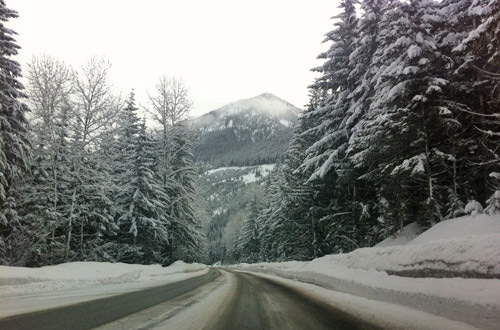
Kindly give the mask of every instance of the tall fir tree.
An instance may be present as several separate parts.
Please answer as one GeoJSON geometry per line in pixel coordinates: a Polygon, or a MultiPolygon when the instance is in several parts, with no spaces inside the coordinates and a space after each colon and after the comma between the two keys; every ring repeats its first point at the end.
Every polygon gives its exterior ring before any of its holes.
{"type": "MultiPolygon", "coordinates": [[[[170,200],[159,179],[155,174],[156,160],[154,140],[146,133],[145,123],[141,123],[138,127],[137,136],[131,139],[133,148],[125,156],[125,161],[133,167],[122,176],[123,184],[120,195],[119,202],[124,213],[120,216],[119,221],[121,232],[118,239],[120,245],[120,253],[118,260],[131,263],[168,263],[164,251],[169,244],[170,238],[169,230],[170,224],[167,212],[170,200]]],[[[133,113],[135,108],[133,103],[129,103],[125,110],[133,113]]],[[[128,113],[132,123],[138,124],[133,115],[128,113]]]]}
{"type": "Polygon", "coordinates": [[[29,108],[21,101],[26,95],[22,92],[24,88],[20,82],[21,72],[20,66],[12,57],[18,54],[19,47],[14,38],[16,33],[4,25],[11,19],[19,17],[17,12],[8,8],[4,0],[0,0],[0,256],[2,263],[8,263],[12,261],[12,254],[15,249],[15,235],[16,227],[20,226],[18,214],[16,207],[16,185],[20,180],[23,173],[28,167],[28,157],[30,146],[28,135],[28,123],[25,116],[29,108]]]}
{"type": "Polygon", "coordinates": [[[242,227],[236,243],[235,257],[238,262],[242,262],[251,263],[259,261],[260,242],[259,237],[260,229],[258,225],[259,206],[256,197],[249,203],[249,215],[242,227]]]}
{"type": "Polygon", "coordinates": [[[189,262],[204,260],[205,254],[202,248],[203,238],[200,231],[200,225],[195,213],[192,205],[194,200],[195,188],[195,182],[198,175],[193,162],[192,148],[188,130],[183,123],[178,123],[171,127],[172,133],[171,148],[169,151],[170,168],[167,179],[168,184],[166,190],[171,200],[168,211],[171,222],[171,241],[170,252],[172,262],[176,260],[183,260],[189,262]]]}

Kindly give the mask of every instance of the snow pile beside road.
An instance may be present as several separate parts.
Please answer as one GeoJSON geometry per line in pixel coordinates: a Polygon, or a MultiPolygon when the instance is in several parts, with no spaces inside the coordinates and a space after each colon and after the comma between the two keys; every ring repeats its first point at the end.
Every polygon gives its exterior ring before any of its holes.
{"type": "Polygon", "coordinates": [[[383,271],[395,275],[415,277],[454,277],[477,278],[500,278],[500,233],[459,237],[419,244],[410,244],[403,246],[380,248],[367,248],[359,249],[347,254],[330,255],[311,261],[308,267],[325,268],[340,265],[348,268],[383,271]]]}
{"type": "Polygon", "coordinates": [[[410,244],[421,244],[450,238],[463,237],[496,233],[496,234],[500,234],[500,215],[494,215],[480,214],[475,216],[466,216],[440,222],[411,241],[410,244]]]}
{"type": "MultiPolygon", "coordinates": [[[[276,269],[291,269],[303,271],[317,271],[327,274],[340,268],[381,271],[402,276],[419,277],[445,277],[500,278],[500,217],[481,214],[475,217],[468,216],[441,222],[403,245],[394,245],[395,241],[400,243],[406,240],[397,238],[391,241],[387,246],[358,249],[349,253],[329,255],[306,262],[289,262],[251,265],[250,267],[271,266],[276,269]]],[[[405,230],[402,235],[407,235],[409,230],[405,230]]]]}
{"type": "Polygon", "coordinates": [[[168,267],[163,267],[159,265],[142,265],[118,263],[94,262],[73,262],[50,266],[35,268],[0,266],[0,297],[15,295],[21,295],[27,293],[32,294],[36,292],[47,292],[57,290],[78,289],[88,287],[103,286],[116,284],[137,283],[145,284],[149,283],[153,284],[169,278],[172,274],[194,272],[206,269],[207,265],[197,264],[188,264],[181,261],[178,261],[168,267]]]}
{"type": "Polygon", "coordinates": [[[232,266],[238,269],[266,273],[317,285],[340,292],[375,300],[406,306],[426,312],[467,323],[486,329],[497,329],[500,322],[500,247],[500,216],[479,215],[475,217],[464,217],[445,221],[431,228],[406,244],[359,249],[347,254],[328,255],[308,262],[296,261],[277,263],[244,264],[232,266]]]}
{"type": "Polygon", "coordinates": [[[384,247],[400,245],[404,245],[408,243],[422,233],[426,229],[420,225],[414,222],[404,227],[393,235],[387,238],[381,242],[374,246],[379,247],[384,247]]]}

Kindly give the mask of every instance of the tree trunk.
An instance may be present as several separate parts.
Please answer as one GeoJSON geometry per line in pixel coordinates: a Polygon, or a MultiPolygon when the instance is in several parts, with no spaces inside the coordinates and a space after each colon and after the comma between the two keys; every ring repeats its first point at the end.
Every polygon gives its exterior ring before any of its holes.
{"type": "Polygon", "coordinates": [[[65,253],[65,260],[66,262],[69,254],[71,238],[72,234],[72,222],[74,210],[75,201],[76,197],[76,186],[73,190],[71,205],[70,210],[68,225],[68,230],[66,246],[65,253]]]}

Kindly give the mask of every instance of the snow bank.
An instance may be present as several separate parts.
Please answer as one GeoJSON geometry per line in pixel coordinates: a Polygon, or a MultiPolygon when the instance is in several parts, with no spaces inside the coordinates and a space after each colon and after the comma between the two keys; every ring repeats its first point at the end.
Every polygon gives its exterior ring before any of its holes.
{"type": "MultiPolygon", "coordinates": [[[[243,264],[232,266],[238,269],[259,272],[296,280],[317,285],[340,292],[384,302],[407,306],[426,312],[473,325],[485,329],[499,329],[500,319],[500,216],[479,215],[475,217],[464,217],[443,222],[433,227],[412,240],[403,239],[397,240],[398,244],[408,241],[406,245],[395,245],[388,241],[388,246],[358,249],[350,253],[324,256],[308,262],[299,262],[295,261],[278,263],[243,264]]],[[[415,232],[410,227],[402,233],[415,232]]]]}
{"type": "Polygon", "coordinates": [[[189,264],[179,261],[168,267],[162,267],[158,265],[137,265],[120,263],[88,262],[75,262],[37,268],[14,267],[0,266],[0,317],[15,315],[55,307],[67,305],[146,288],[174,282],[201,275],[208,271],[208,266],[200,264],[189,264]]]}
{"type": "Polygon", "coordinates": [[[500,215],[494,216],[484,214],[480,214],[475,216],[466,216],[450,220],[442,221],[423,233],[418,237],[410,242],[412,244],[417,244],[426,243],[438,240],[461,237],[465,237],[473,235],[481,235],[495,233],[500,234],[500,215]]]}
{"type": "Polygon", "coordinates": [[[415,222],[409,224],[393,235],[387,238],[381,242],[376,245],[376,247],[383,247],[399,245],[404,245],[408,243],[415,238],[425,230],[423,226],[420,225],[415,222]]]}
{"type": "Polygon", "coordinates": [[[82,288],[90,286],[101,285],[133,283],[155,283],[167,278],[172,274],[193,272],[204,270],[207,266],[200,264],[188,264],[181,261],[177,261],[168,267],[163,267],[159,265],[142,265],[118,263],[94,262],[73,262],[56,265],[36,268],[0,266],[0,297],[10,295],[48,291],[63,289],[71,289],[82,288]]]}

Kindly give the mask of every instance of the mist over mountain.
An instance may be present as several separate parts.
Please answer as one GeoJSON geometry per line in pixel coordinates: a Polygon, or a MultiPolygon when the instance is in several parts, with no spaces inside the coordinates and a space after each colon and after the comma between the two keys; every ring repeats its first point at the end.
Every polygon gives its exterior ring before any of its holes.
{"type": "Polygon", "coordinates": [[[288,102],[270,93],[265,93],[254,97],[233,102],[189,121],[189,126],[193,129],[195,136],[193,153],[196,161],[206,162],[215,167],[224,166],[243,166],[270,163],[274,163],[286,150],[299,114],[301,110],[288,102]]]}

